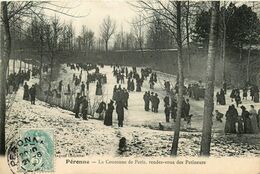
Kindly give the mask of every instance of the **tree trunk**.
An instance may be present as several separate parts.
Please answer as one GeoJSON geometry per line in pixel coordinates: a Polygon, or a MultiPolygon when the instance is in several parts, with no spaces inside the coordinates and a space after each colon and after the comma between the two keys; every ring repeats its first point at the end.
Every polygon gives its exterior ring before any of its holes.
{"type": "Polygon", "coordinates": [[[15,60],[17,59],[13,58],[13,73],[17,72],[15,70],[16,65],[15,64],[15,60]]]}
{"type": "Polygon", "coordinates": [[[251,51],[251,43],[250,41],[249,47],[247,61],[247,74],[246,79],[247,77],[247,81],[248,83],[250,79],[249,75],[250,77],[249,72],[250,61],[251,51]]]}
{"type": "Polygon", "coordinates": [[[106,54],[108,51],[108,39],[107,41],[106,39],[105,44],[106,54]]]}
{"type": "Polygon", "coordinates": [[[211,23],[210,30],[209,42],[208,53],[207,67],[206,76],[206,87],[204,101],[204,114],[203,121],[202,138],[201,142],[200,155],[205,156],[209,156],[210,154],[211,133],[212,127],[212,117],[214,106],[214,92],[215,70],[215,61],[218,39],[217,41],[218,23],[218,16],[220,2],[218,1],[214,1],[213,0],[212,5],[211,23]]]}
{"type": "Polygon", "coordinates": [[[222,53],[223,69],[223,83],[226,82],[226,62],[225,53],[226,55],[225,51],[226,45],[225,47],[226,43],[226,26],[225,15],[225,11],[224,9],[223,16],[223,36],[222,40],[223,38],[222,43],[222,53]]]}
{"type": "Polygon", "coordinates": [[[40,89],[42,86],[42,71],[43,57],[43,39],[41,35],[40,37],[40,60],[39,75],[39,83],[40,89]]]}
{"type": "Polygon", "coordinates": [[[177,6],[177,35],[178,53],[178,73],[179,77],[178,80],[178,98],[177,109],[177,113],[176,122],[174,130],[174,137],[171,150],[171,155],[176,156],[177,156],[178,144],[180,128],[181,115],[183,98],[183,88],[184,82],[183,73],[183,69],[182,50],[182,45],[181,26],[181,2],[179,1],[176,2],[177,6]]]}
{"type": "Polygon", "coordinates": [[[20,60],[19,65],[19,71],[21,71],[22,63],[21,56],[20,54],[20,58],[19,62],[20,60]]]}
{"type": "Polygon", "coordinates": [[[0,114],[1,118],[0,123],[0,155],[4,155],[5,153],[5,126],[6,106],[6,73],[11,51],[11,39],[9,23],[8,18],[8,11],[7,4],[6,0],[1,2],[1,6],[2,18],[3,22],[1,25],[1,45],[3,49],[3,51],[1,51],[1,55],[0,70],[1,71],[0,76],[0,102],[0,114]],[[4,42],[5,39],[5,44],[4,42]]]}
{"type": "Polygon", "coordinates": [[[188,65],[188,75],[190,75],[191,69],[191,62],[190,57],[191,59],[190,50],[190,43],[189,36],[190,38],[189,25],[189,7],[190,9],[189,5],[189,1],[187,1],[187,5],[186,20],[186,31],[187,43],[188,59],[188,63],[187,61],[188,65]]]}

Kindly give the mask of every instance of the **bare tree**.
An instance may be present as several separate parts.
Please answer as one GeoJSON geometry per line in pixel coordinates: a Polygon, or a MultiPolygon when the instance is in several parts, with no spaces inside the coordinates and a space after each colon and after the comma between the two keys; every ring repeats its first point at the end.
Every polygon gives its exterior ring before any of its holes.
{"type": "Polygon", "coordinates": [[[133,19],[132,25],[133,27],[133,31],[137,45],[138,45],[137,48],[139,48],[141,52],[143,58],[144,56],[143,50],[144,44],[144,22],[142,18],[143,18],[142,15],[139,15],[139,17],[133,19]]]}
{"type": "Polygon", "coordinates": [[[66,7],[58,6],[46,1],[21,1],[17,2],[11,1],[5,2],[7,1],[2,1],[1,4],[1,47],[2,45],[0,67],[1,68],[0,79],[1,83],[0,84],[0,114],[1,118],[0,123],[0,155],[5,155],[5,128],[6,106],[6,72],[8,68],[11,52],[12,47],[11,43],[11,39],[10,26],[14,24],[18,21],[22,21],[25,17],[29,18],[33,15],[39,16],[38,15],[41,10],[46,10],[73,17],[82,17],[80,16],[75,16],[66,12],[61,11],[66,7]]]}
{"type": "Polygon", "coordinates": [[[214,106],[214,92],[215,70],[215,59],[218,46],[218,38],[217,40],[218,32],[218,24],[219,10],[220,2],[218,1],[212,1],[212,6],[210,32],[209,38],[208,57],[207,63],[206,80],[206,87],[204,101],[204,112],[203,123],[202,138],[201,142],[200,155],[205,156],[209,156],[210,154],[211,133],[212,129],[212,118],[214,106]]]}
{"type": "Polygon", "coordinates": [[[183,67],[182,48],[182,44],[181,25],[181,3],[180,1],[176,1],[176,9],[177,13],[176,18],[177,18],[176,22],[177,32],[176,34],[177,36],[178,52],[178,73],[179,77],[178,82],[178,95],[177,112],[176,123],[174,131],[174,137],[171,150],[171,155],[177,156],[178,144],[180,128],[181,114],[182,110],[183,96],[184,76],[183,78],[183,67]]]}
{"type": "Polygon", "coordinates": [[[183,70],[183,60],[182,51],[183,43],[185,39],[182,38],[182,12],[183,2],[179,1],[172,1],[166,2],[158,0],[156,1],[139,1],[137,5],[133,4],[132,5],[137,8],[142,10],[138,11],[141,13],[146,13],[145,16],[145,20],[153,19],[155,13],[155,15],[160,17],[162,23],[172,34],[177,44],[178,52],[178,77],[177,81],[178,85],[178,95],[177,112],[176,123],[174,127],[174,139],[172,145],[171,151],[171,155],[176,156],[177,154],[178,148],[178,144],[180,128],[181,116],[183,97],[183,87],[184,83],[183,70]]]}
{"type": "Polygon", "coordinates": [[[116,25],[115,21],[114,21],[109,17],[111,16],[107,16],[107,17],[103,19],[103,23],[101,24],[100,29],[101,36],[105,43],[105,49],[107,53],[108,50],[108,43],[113,34],[115,33],[116,25]]]}

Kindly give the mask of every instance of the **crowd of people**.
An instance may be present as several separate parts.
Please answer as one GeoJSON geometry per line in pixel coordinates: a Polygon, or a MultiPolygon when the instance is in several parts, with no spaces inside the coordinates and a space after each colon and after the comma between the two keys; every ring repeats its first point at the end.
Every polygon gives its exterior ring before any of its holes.
{"type": "Polygon", "coordinates": [[[20,70],[19,69],[18,73],[14,72],[15,73],[10,73],[7,79],[7,93],[16,93],[18,90],[20,85],[21,87],[24,83],[24,81],[29,81],[30,79],[31,71],[30,69],[26,71],[20,70]]]}
{"type": "Polygon", "coordinates": [[[250,110],[248,111],[246,107],[242,105],[241,107],[240,107],[242,111],[241,115],[239,115],[237,110],[235,106],[234,105],[230,105],[225,115],[226,118],[225,129],[224,128],[225,133],[230,133],[234,134],[236,133],[238,134],[249,133],[255,134],[259,132],[259,126],[260,109],[259,109],[257,114],[257,112],[254,106],[255,105],[250,105],[250,110]]]}
{"type": "Polygon", "coordinates": [[[24,88],[23,99],[23,100],[27,100],[29,101],[30,99],[31,103],[31,104],[35,105],[36,93],[36,85],[38,84],[33,84],[29,89],[29,87],[27,83],[28,82],[25,82],[23,88],[24,88]]]}
{"type": "MultiPolygon", "coordinates": [[[[113,124],[112,118],[114,109],[116,110],[118,121],[118,126],[123,128],[124,116],[124,110],[129,108],[128,107],[129,92],[133,91],[140,92],[144,81],[149,79],[150,88],[154,90],[154,85],[157,81],[157,74],[150,69],[149,68],[141,69],[141,75],[137,72],[136,67],[129,68],[116,65],[117,66],[113,66],[113,73],[116,79],[117,85],[114,86],[112,100],[107,104],[103,101],[100,102],[95,112],[99,115],[99,119],[104,120],[104,124],[107,126],[112,126],[113,124]],[[122,88],[120,84],[124,84],[126,78],[127,82],[126,88],[122,88]]],[[[248,99],[248,91],[253,102],[259,102],[259,88],[255,85],[251,85],[240,89],[236,88],[232,89],[230,95],[231,101],[235,101],[235,104],[230,105],[225,115],[226,119],[224,133],[255,133],[259,131],[259,120],[260,110],[257,112],[251,104],[249,112],[243,104],[242,106],[242,101],[248,99]],[[242,115],[239,115],[237,110],[239,106],[242,111],[242,115]],[[241,100],[240,93],[242,89],[242,98],[241,100]]],[[[102,90],[102,84],[107,82],[106,75],[99,74],[99,68],[95,66],[95,73],[87,75],[86,84],[82,79],[82,66],[75,64],[77,65],[69,65],[72,69],[76,69],[80,72],[79,76],[73,74],[73,81],[76,86],[80,86],[80,92],[77,93],[75,100],[74,107],[75,117],[79,118],[80,114],[84,120],[87,120],[89,101],[87,100],[86,93],[89,89],[89,82],[96,82],[96,95],[103,95],[102,90]]],[[[29,88],[28,84],[23,82],[30,79],[30,69],[26,72],[20,71],[16,74],[14,73],[9,75],[8,80],[8,85],[13,87],[13,91],[17,91],[17,86],[24,83],[24,91],[23,100],[31,100],[31,104],[35,104],[36,90],[36,86],[33,85],[29,88]]],[[[175,123],[177,114],[177,98],[178,84],[176,84],[175,88],[171,88],[170,81],[164,81],[164,88],[166,92],[166,95],[163,99],[164,105],[165,121],[170,122],[171,117],[175,123]]],[[[160,98],[156,92],[152,91],[146,91],[143,96],[145,111],[149,112],[150,110],[156,114],[159,110],[160,98]]],[[[198,83],[189,84],[187,88],[187,96],[196,100],[203,98],[205,89],[200,80],[198,83]]],[[[187,123],[189,126],[191,123],[191,119],[189,99],[188,98],[184,98],[182,107],[181,116],[187,123]]],[[[227,84],[224,85],[216,95],[216,105],[226,105],[227,84]]],[[[222,122],[224,115],[220,111],[216,110],[216,120],[222,122]]],[[[64,92],[62,79],[58,84],[57,91],[59,93],[64,92]]],[[[68,83],[67,88],[68,93],[72,92],[68,83]]]]}

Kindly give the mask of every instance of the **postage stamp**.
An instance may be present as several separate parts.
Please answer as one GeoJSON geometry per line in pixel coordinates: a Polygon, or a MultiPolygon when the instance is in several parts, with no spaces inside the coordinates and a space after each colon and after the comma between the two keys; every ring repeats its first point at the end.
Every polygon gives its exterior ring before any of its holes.
{"type": "Polygon", "coordinates": [[[17,172],[53,172],[54,170],[54,139],[53,130],[51,129],[21,129],[19,133],[19,139],[12,147],[9,152],[10,152],[10,159],[15,159],[15,156],[17,159],[15,164],[15,160],[9,160],[9,162],[12,167],[15,166],[17,167],[17,172]]]}

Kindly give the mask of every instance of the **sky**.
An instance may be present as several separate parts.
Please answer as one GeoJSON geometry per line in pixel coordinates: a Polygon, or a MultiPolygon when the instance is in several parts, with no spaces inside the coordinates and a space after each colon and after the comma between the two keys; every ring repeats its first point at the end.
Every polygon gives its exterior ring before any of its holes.
{"type": "MultiPolygon", "coordinates": [[[[130,31],[131,21],[137,14],[131,6],[126,0],[89,0],[85,1],[81,0],[77,0],[75,1],[68,1],[50,2],[55,5],[48,5],[48,7],[53,7],[51,8],[60,9],[56,6],[63,6],[72,8],[70,9],[63,9],[63,11],[76,16],[85,16],[83,17],[75,18],[60,14],[56,13],[60,20],[67,23],[72,22],[77,36],[81,32],[82,25],[86,25],[86,27],[94,31],[97,38],[100,32],[99,28],[103,20],[106,16],[110,15],[110,17],[116,21],[117,31],[121,31],[122,27],[124,31],[130,31]]],[[[53,16],[54,13],[50,11],[46,11],[44,12],[50,16],[53,16]]]]}
{"type": "MultiPolygon", "coordinates": [[[[110,17],[116,21],[116,25],[117,27],[116,32],[122,31],[130,31],[131,23],[132,19],[138,15],[134,8],[129,3],[133,3],[137,0],[69,0],[63,1],[59,0],[50,2],[54,5],[49,5],[47,6],[57,10],[61,10],[66,13],[77,16],[85,16],[83,17],[75,18],[60,14],[56,13],[60,20],[67,23],[72,22],[77,36],[79,35],[83,24],[85,26],[95,32],[95,37],[99,38],[100,32],[100,26],[103,20],[106,16],[110,15],[110,17]],[[58,8],[58,6],[62,6],[67,8],[58,8]]],[[[54,16],[54,12],[49,11],[45,11],[45,13],[50,16],[54,16]]],[[[236,4],[247,3],[242,1],[236,4]]],[[[257,5],[260,5],[259,1],[257,5]]]]}

